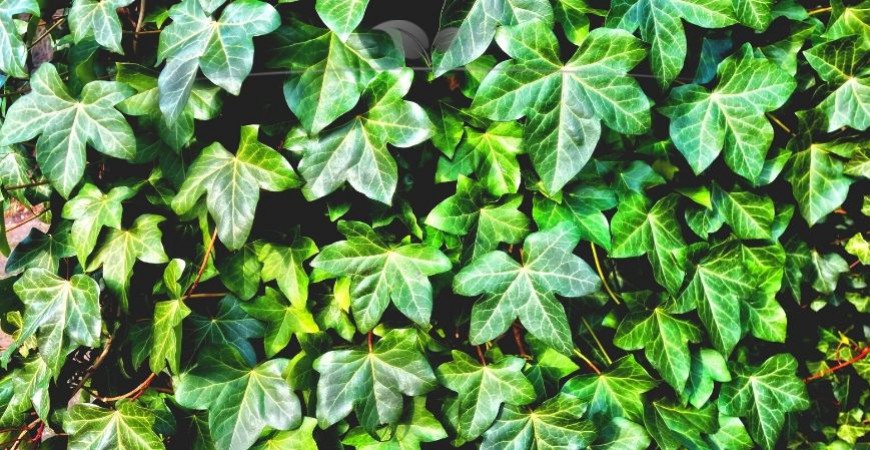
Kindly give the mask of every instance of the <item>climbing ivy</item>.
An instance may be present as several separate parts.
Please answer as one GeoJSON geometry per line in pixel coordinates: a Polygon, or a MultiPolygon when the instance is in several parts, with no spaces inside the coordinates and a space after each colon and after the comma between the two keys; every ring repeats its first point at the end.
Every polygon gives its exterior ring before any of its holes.
{"type": "Polygon", "coordinates": [[[870,0],[612,0],[463,0],[400,2],[388,0],[0,0],[0,201],[6,214],[0,250],[6,258],[0,303],[0,448],[145,449],[404,449],[457,447],[495,449],[844,449],[870,443],[870,134],[870,0]]]}

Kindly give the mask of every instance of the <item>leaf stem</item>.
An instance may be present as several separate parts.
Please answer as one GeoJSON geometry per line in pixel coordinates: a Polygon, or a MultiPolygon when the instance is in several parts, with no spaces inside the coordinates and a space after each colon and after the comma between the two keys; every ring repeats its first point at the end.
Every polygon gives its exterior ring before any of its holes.
{"type": "Polygon", "coordinates": [[[573,350],[574,354],[586,363],[588,367],[594,371],[597,375],[601,375],[601,372],[597,366],[588,358],[576,347],[573,350]]]}
{"type": "Polygon", "coordinates": [[[518,351],[521,357],[528,360],[533,358],[527,353],[525,346],[523,342],[522,331],[521,325],[515,321],[512,327],[513,335],[515,342],[518,348],[518,351]]]}
{"type": "Polygon", "coordinates": [[[844,368],[850,366],[866,357],[870,354],[870,346],[867,346],[857,355],[851,359],[828,369],[819,372],[803,379],[804,383],[808,383],[815,380],[820,379],[826,376],[844,368]]]}
{"type": "Polygon", "coordinates": [[[200,282],[208,262],[213,250],[216,241],[217,235],[217,228],[215,228],[205,252],[196,277],[193,283],[189,289],[183,300],[184,301],[190,298],[200,282]]]}
{"type": "Polygon", "coordinates": [[[217,292],[215,293],[201,293],[191,294],[186,298],[191,299],[195,299],[199,298],[203,299],[216,298],[221,298],[231,294],[228,292],[217,292]]]}
{"type": "Polygon", "coordinates": [[[480,345],[475,346],[478,357],[482,365],[485,366],[487,365],[485,357],[480,345]]]}
{"type": "Polygon", "coordinates": [[[14,441],[11,442],[14,444],[10,447],[10,450],[17,450],[25,438],[28,432],[42,422],[41,419],[37,418],[32,422],[22,429],[21,433],[18,436],[14,441]]]}
{"type": "Polygon", "coordinates": [[[820,14],[831,11],[832,10],[832,6],[825,6],[827,7],[822,7],[818,8],[808,11],[808,15],[812,16],[815,15],[820,14]]]}
{"type": "Polygon", "coordinates": [[[105,360],[109,353],[113,341],[113,337],[111,334],[107,339],[100,354],[86,371],[81,380],[77,384],[75,388],[74,388],[70,397],[74,397],[84,386],[84,385],[92,376],[105,360]]]}
{"type": "Polygon", "coordinates": [[[110,397],[95,397],[99,400],[105,403],[112,402],[128,398],[134,400],[140,396],[150,385],[157,376],[157,373],[152,373],[146,379],[132,390],[124,394],[118,396],[110,397]]]}
{"type": "Polygon", "coordinates": [[[615,293],[610,287],[606,277],[602,269],[602,266],[598,256],[597,251],[595,244],[590,242],[590,245],[595,265],[600,278],[605,289],[611,298],[617,305],[621,305],[621,301],[620,301],[615,293]]]}
{"type": "Polygon", "coordinates": [[[49,35],[52,31],[65,22],[66,18],[60,18],[55,22],[33,41],[28,48],[28,50],[32,49],[35,46],[42,40],[49,35]]]}
{"type": "Polygon", "coordinates": [[[770,113],[766,113],[767,116],[782,129],[792,136],[795,136],[795,134],[787,125],[774,115],[770,113]]]}
{"type": "Polygon", "coordinates": [[[597,346],[603,355],[608,365],[613,364],[612,360],[606,351],[604,347],[596,334],[588,322],[585,317],[581,317],[582,322],[587,330],[592,336],[597,346]]]}
{"type": "Polygon", "coordinates": [[[48,209],[44,209],[39,213],[32,216],[24,221],[17,224],[7,229],[6,232],[8,233],[25,225],[40,217],[49,211],[48,209]]]}
{"type": "Polygon", "coordinates": [[[6,191],[11,191],[21,189],[40,186],[44,185],[49,184],[49,180],[43,180],[39,181],[6,187],[6,191]]]}
{"type": "Polygon", "coordinates": [[[367,344],[369,353],[373,353],[373,334],[370,330],[367,334],[367,344]]]}
{"type": "Polygon", "coordinates": [[[134,53],[137,52],[138,42],[138,37],[140,33],[144,20],[145,13],[146,7],[146,0],[140,0],[140,2],[138,14],[138,18],[136,23],[133,41],[133,47],[134,53]]]}

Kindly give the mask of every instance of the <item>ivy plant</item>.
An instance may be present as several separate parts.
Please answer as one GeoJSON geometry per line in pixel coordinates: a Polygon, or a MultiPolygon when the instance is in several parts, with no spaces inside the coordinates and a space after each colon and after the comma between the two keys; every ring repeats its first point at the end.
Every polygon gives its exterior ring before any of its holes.
{"type": "Polygon", "coordinates": [[[870,444],[870,0],[460,0],[400,2],[385,0],[0,0],[0,203],[5,211],[0,247],[0,449],[441,449],[847,449],[870,444]]]}

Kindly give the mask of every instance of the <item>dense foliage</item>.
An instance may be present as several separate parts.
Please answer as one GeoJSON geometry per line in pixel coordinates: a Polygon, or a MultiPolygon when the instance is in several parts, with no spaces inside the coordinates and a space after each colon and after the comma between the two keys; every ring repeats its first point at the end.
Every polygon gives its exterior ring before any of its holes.
{"type": "Polygon", "coordinates": [[[0,282],[0,323],[7,336],[0,358],[0,448],[145,449],[409,449],[428,447],[646,449],[851,448],[870,432],[870,242],[870,139],[870,3],[808,0],[503,0],[392,1],[382,0],[0,0],[1,107],[0,196],[8,215],[23,208],[27,225],[38,224],[21,243],[1,241],[8,277],[0,282]],[[441,9],[438,38],[407,22],[378,22],[409,8],[427,14],[441,9]]]}

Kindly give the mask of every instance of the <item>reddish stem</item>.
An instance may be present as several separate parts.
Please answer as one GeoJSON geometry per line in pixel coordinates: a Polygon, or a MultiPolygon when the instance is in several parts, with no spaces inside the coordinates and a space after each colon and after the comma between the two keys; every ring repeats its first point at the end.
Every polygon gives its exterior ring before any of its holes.
{"type": "Polygon", "coordinates": [[[216,241],[217,235],[217,227],[213,233],[210,241],[207,247],[201,263],[196,277],[193,283],[189,289],[185,297],[184,296],[184,301],[190,298],[200,282],[210,257],[216,241]]]}
{"type": "Polygon", "coordinates": [[[861,262],[860,260],[857,260],[850,264],[849,269],[851,270],[858,266],[861,262]]]}
{"type": "Polygon", "coordinates": [[[487,365],[485,357],[483,352],[480,346],[478,345],[476,346],[475,346],[478,357],[482,365],[485,366],[487,365]]]}
{"type": "Polygon", "coordinates": [[[157,376],[155,373],[151,373],[148,378],[139,385],[132,390],[124,394],[118,396],[110,397],[97,397],[97,399],[102,401],[106,403],[116,401],[123,399],[129,398],[133,400],[137,399],[146,390],[157,376]]]}
{"type": "Polygon", "coordinates": [[[513,334],[520,356],[526,359],[531,359],[531,356],[527,352],[523,343],[522,330],[520,324],[515,322],[512,327],[513,334]]]}
{"type": "Polygon", "coordinates": [[[865,358],[870,352],[870,346],[863,349],[860,353],[851,359],[828,369],[822,371],[818,373],[805,378],[802,380],[806,383],[822,378],[826,376],[851,365],[865,358]]]}
{"type": "Polygon", "coordinates": [[[373,352],[373,334],[370,330],[367,335],[367,342],[369,354],[373,352]]]}

